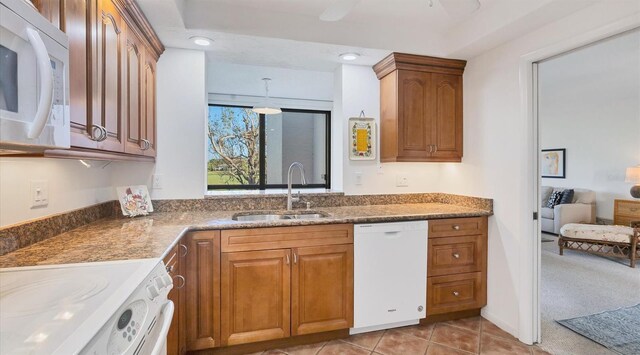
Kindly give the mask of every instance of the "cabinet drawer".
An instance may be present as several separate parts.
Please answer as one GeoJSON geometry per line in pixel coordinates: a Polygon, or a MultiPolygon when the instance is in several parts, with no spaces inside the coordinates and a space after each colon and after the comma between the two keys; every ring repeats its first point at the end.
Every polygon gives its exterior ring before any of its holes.
{"type": "Polygon", "coordinates": [[[428,277],[427,282],[427,315],[431,315],[482,308],[486,303],[486,285],[482,272],[444,276],[428,277]]]}
{"type": "Polygon", "coordinates": [[[640,218],[640,202],[618,200],[616,202],[617,206],[616,213],[623,216],[635,217],[640,218]]]}
{"type": "Polygon", "coordinates": [[[264,250],[286,248],[340,244],[353,244],[353,225],[349,224],[338,224],[336,225],[320,225],[248,229],[226,230],[221,231],[221,246],[222,252],[232,252],[241,251],[264,250]]]}
{"type": "Polygon", "coordinates": [[[428,250],[428,266],[427,268],[428,276],[439,276],[444,275],[483,271],[486,258],[486,243],[484,235],[474,235],[472,236],[450,237],[429,239],[428,250]]]}
{"type": "Polygon", "coordinates": [[[486,233],[486,217],[473,217],[471,218],[460,218],[436,220],[429,221],[429,238],[470,235],[486,233]]]}

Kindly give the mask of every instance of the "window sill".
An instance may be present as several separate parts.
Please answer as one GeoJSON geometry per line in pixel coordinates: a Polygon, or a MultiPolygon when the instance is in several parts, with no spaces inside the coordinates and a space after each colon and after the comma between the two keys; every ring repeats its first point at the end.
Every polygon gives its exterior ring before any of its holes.
{"type": "MultiPolygon", "coordinates": [[[[226,197],[231,198],[254,197],[265,196],[273,197],[278,196],[287,196],[287,189],[269,189],[267,190],[231,190],[217,191],[210,190],[205,193],[205,198],[222,198],[226,197]]],[[[304,195],[344,195],[344,192],[334,190],[318,188],[303,189],[297,188],[292,188],[292,193],[296,194],[299,192],[304,195]]]]}

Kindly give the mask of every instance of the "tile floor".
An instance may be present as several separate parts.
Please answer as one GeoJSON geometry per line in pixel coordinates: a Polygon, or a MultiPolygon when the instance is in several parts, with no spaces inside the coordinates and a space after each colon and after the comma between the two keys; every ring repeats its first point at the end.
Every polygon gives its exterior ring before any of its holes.
{"type": "Polygon", "coordinates": [[[266,351],[261,355],[276,355],[280,354],[299,355],[374,355],[378,354],[389,355],[464,355],[475,354],[500,355],[504,354],[515,355],[523,354],[528,355],[543,355],[548,353],[535,346],[528,346],[522,343],[490,322],[480,317],[470,318],[422,326],[413,326],[388,330],[355,335],[346,339],[282,349],[266,351]]]}

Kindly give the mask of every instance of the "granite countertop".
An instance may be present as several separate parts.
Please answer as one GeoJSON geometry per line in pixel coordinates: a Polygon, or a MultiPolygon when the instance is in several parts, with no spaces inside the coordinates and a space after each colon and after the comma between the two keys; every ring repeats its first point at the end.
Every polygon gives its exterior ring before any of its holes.
{"type": "Polygon", "coordinates": [[[417,203],[362,206],[349,206],[313,209],[330,214],[328,218],[312,220],[288,220],[241,222],[232,220],[232,216],[241,211],[197,212],[168,212],[154,213],[148,216],[130,219],[118,218],[103,219],[4,255],[0,257],[0,268],[27,266],[154,258],[162,258],[177,242],[184,233],[190,230],[207,230],[325,224],[389,222],[443,218],[487,216],[492,214],[492,211],[441,203],[417,203]]]}

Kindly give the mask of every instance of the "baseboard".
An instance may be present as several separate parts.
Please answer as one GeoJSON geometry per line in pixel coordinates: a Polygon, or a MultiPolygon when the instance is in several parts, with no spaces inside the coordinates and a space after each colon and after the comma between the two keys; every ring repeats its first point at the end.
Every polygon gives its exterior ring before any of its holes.
{"type": "Polygon", "coordinates": [[[490,312],[486,311],[486,307],[481,310],[481,316],[494,324],[503,330],[517,338],[519,338],[518,334],[519,334],[518,330],[515,328],[511,326],[501,319],[490,312]]]}

